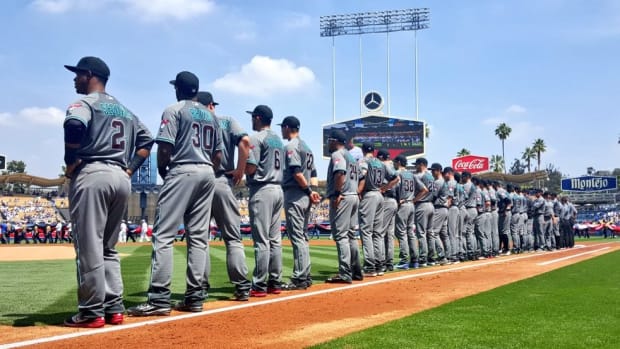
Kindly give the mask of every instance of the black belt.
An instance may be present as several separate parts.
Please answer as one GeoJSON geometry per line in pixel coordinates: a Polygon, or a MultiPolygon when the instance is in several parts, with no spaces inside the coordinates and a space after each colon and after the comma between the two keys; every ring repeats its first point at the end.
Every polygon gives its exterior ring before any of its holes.
{"type": "Polygon", "coordinates": [[[414,204],[417,205],[428,203],[432,203],[430,201],[426,201],[422,202],[423,201],[419,201],[414,204]]]}
{"type": "Polygon", "coordinates": [[[225,176],[227,178],[232,179],[233,177],[233,175],[228,173],[225,171],[219,171],[215,173],[215,176],[218,177],[225,176]]]}
{"type": "Polygon", "coordinates": [[[277,185],[281,185],[281,183],[279,182],[272,181],[268,182],[259,182],[251,184],[248,184],[248,187],[252,188],[256,188],[261,187],[265,185],[272,184],[277,185]]]}
{"type": "Polygon", "coordinates": [[[434,205],[434,208],[449,208],[447,206],[441,205],[434,205]]]}
{"type": "Polygon", "coordinates": [[[391,198],[396,199],[396,196],[395,195],[390,193],[388,194],[389,193],[385,193],[383,194],[384,198],[391,198]]]}

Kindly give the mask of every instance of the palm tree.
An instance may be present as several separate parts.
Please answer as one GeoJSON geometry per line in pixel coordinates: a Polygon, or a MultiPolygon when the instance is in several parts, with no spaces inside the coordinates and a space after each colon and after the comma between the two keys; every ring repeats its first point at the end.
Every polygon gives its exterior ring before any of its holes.
{"type": "MultiPolygon", "coordinates": [[[[504,141],[508,138],[512,130],[506,123],[500,123],[495,130],[495,135],[498,136],[502,143],[502,159],[505,159],[504,145],[504,141]]],[[[503,167],[505,171],[505,163],[503,167]]]]}
{"type": "Polygon", "coordinates": [[[493,172],[504,172],[504,160],[502,156],[498,155],[493,155],[490,160],[490,165],[492,169],[493,172]]]}
{"type": "Polygon", "coordinates": [[[461,150],[456,153],[457,157],[460,157],[470,155],[471,153],[468,149],[464,148],[461,149],[461,150]]]}
{"type": "Polygon", "coordinates": [[[546,150],[546,146],[544,142],[544,140],[539,138],[535,140],[532,147],[532,151],[534,151],[537,155],[537,161],[538,163],[537,170],[540,170],[541,162],[541,153],[544,153],[546,150]]]}
{"type": "Polygon", "coordinates": [[[527,147],[526,147],[522,155],[522,158],[525,162],[526,160],[528,172],[531,172],[531,160],[537,158],[537,156],[536,152],[531,149],[533,148],[527,147]]]}

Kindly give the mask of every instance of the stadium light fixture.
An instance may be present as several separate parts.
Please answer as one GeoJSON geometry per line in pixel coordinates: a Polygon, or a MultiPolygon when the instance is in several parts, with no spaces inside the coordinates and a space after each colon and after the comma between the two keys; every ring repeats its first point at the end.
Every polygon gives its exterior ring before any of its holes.
{"type": "Polygon", "coordinates": [[[430,26],[430,8],[419,8],[415,9],[391,10],[386,11],[368,12],[340,15],[320,16],[320,37],[332,37],[332,102],[333,121],[335,122],[336,109],[335,60],[335,37],[345,35],[360,35],[360,113],[361,115],[362,85],[362,54],[361,35],[375,33],[386,33],[387,37],[387,98],[388,114],[390,114],[390,80],[389,57],[389,33],[399,31],[414,31],[415,65],[415,109],[416,121],[418,118],[418,86],[417,59],[418,55],[417,34],[417,30],[428,29],[430,26]]]}

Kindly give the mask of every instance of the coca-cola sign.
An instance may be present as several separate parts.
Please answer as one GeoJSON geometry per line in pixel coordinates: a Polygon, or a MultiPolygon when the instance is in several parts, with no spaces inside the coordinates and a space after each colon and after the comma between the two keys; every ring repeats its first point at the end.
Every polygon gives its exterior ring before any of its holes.
{"type": "Polygon", "coordinates": [[[454,170],[459,172],[466,171],[472,173],[476,173],[489,171],[490,166],[488,157],[485,157],[469,155],[452,159],[452,166],[454,170]]]}

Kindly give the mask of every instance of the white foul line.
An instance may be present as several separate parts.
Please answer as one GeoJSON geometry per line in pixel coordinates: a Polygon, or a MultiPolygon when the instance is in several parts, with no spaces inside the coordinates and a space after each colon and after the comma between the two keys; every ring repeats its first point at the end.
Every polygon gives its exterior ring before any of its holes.
{"type": "Polygon", "coordinates": [[[573,258],[580,257],[580,256],[590,254],[609,249],[611,247],[606,247],[595,250],[581,253],[564,257],[544,262],[538,263],[536,264],[539,266],[544,266],[558,262],[566,260],[573,258]]]}
{"type": "MultiPolygon", "coordinates": [[[[316,291],[313,291],[261,301],[247,303],[208,310],[198,313],[194,313],[174,316],[164,317],[157,319],[129,324],[102,328],[28,340],[0,345],[0,349],[4,349],[15,348],[81,337],[125,330],[164,323],[209,315],[248,308],[282,302],[314,296],[381,284],[398,281],[462,270],[518,260],[544,256],[561,252],[566,252],[566,250],[549,252],[544,254],[532,254],[515,257],[494,259],[494,260],[482,262],[432,271],[405,275],[396,277],[382,278],[374,281],[370,281],[316,291]]],[[[580,253],[574,257],[610,248],[607,247],[595,251],[580,253]]],[[[576,249],[586,248],[586,246],[573,248],[576,249]]],[[[565,258],[571,258],[574,256],[564,257],[565,258]]]]}

